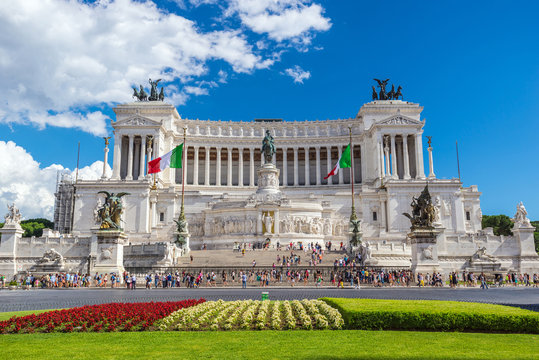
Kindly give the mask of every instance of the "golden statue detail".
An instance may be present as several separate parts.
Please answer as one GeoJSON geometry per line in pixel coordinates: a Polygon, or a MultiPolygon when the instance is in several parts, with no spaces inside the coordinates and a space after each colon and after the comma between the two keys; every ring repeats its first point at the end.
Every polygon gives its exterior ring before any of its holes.
{"type": "Polygon", "coordinates": [[[98,216],[101,222],[100,229],[111,230],[122,230],[120,223],[121,219],[120,219],[123,209],[121,199],[124,195],[131,195],[126,192],[121,192],[117,194],[106,192],[108,191],[99,191],[98,194],[101,193],[106,195],[105,201],[102,207],[98,211],[98,216]]]}

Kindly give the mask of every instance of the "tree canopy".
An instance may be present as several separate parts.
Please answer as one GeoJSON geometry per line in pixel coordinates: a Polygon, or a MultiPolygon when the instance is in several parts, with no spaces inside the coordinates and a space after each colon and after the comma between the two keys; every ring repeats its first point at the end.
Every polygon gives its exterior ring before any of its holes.
{"type": "MultiPolygon", "coordinates": [[[[54,229],[54,223],[48,219],[40,218],[36,218],[34,219],[30,219],[21,221],[21,226],[24,231],[23,237],[29,237],[34,236],[38,237],[42,236],[44,228],[54,229]]],[[[4,223],[0,223],[0,228],[4,226],[4,223]]]]}
{"type": "Polygon", "coordinates": [[[513,226],[513,221],[512,223],[511,218],[506,215],[483,215],[482,220],[482,228],[492,227],[495,235],[503,235],[508,236],[513,234],[511,230],[513,226]]]}

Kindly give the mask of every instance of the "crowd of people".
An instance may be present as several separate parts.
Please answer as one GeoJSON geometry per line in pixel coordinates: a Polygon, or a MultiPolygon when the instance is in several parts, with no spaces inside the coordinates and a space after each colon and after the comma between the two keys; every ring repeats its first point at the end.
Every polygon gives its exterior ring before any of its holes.
{"type": "MultiPolygon", "coordinates": [[[[488,278],[484,273],[476,274],[472,272],[451,272],[445,279],[440,272],[414,274],[409,270],[388,270],[360,267],[357,262],[346,255],[334,262],[333,268],[312,266],[311,262],[315,259],[321,263],[323,256],[323,249],[312,247],[308,267],[301,268],[301,257],[292,250],[289,255],[278,255],[272,267],[258,268],[255,261],[251,269],[234,269],[206,271],[178,270],[171,272],[157,272],[140,275],[125,272],[121,274],[100,274],[60,273],[37,276],[31,274],[19,275],[16,279],[17,285],[38,288],[120,288],[134,289],[145,284],[145,289],[160,288],[174,288],[183,287],[187,288],[241,286],[294,286],[298,285],[344,287],[358,288],[364,285],[376,287],[407,287],[411,286],[426,287],[480,287],[487,290],[489,286],[528,286],[539,287],[539,275],[509,273],[488,278]]],[[[0,287],[5,288],[7,280],[5,276],[0,275],[0,287]]]]}

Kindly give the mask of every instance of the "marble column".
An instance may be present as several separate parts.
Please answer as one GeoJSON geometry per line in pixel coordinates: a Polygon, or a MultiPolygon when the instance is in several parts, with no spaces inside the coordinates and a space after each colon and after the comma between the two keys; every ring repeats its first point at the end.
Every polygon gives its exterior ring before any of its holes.
{"type": "Polygon", "coordinates": [[[299,184],[298,164],[299,163],[298,158],[298,148],[296,147],[293,148],[294,152],[294,186],[298,186],[299,184]]]}
{"type": "Polygon", "coordinates": [[[243,153],[244,149],[243,148],[239,148],[241,149],[238,149],[239,153],[238,166],[238,186],[242,187],[244,185],[243,182],[243,153]]]}
{"type": "Polygon", "coordinates": [[[145,161],[146,149],[146,136],[142,134],[141,139],[141,144],[139,172],[139,176],[138,178],[139,180],[143,180],[145,176],[145,167],[146,159],[145,161]]]}
{"type": "Polygon", "coordinates": [[[216,186],[221,186],[221,147],[218,147],[217,149],[216,168],[216,186]]]}
{"type": "Polygon", "coordinates": [[[227,186],[233,186],[232,179],[232,151],[233,149],[229,147],[228,149],[227,147],[227,186]]]}
{"type": "Polygon", "coordinates": [[[132,180],[133,178],[133,156],[134,140],[134,136],[132,135],[128,135],[129,139],[128,161],[126,180],[132,180]]]}
{"type": "MultiPolygon", "coordinates": [[[[331,146],[327,146],[326,148],[327,156],[327,174],[331,173],[332,167],[331,150],[331,146]]],[[[327,185],[332,184],[332,180],[330,176],[327,180],[327,185]]],[[[329,129],[328,130],[329,132],[329,129]]]]}
{"type": "MultiPolygon", "coordinates": [[[[183,150],[185,153],[185,155],[182,161],[185,160],[185,164],[182,164],[183,168],[183,176],[185,179],[185,185],[188,185],[188,150],[189,146],[185,145],[184,146],[183,150]]],[[[170,168],[170,170],[171,172],[176,169],[170,168]]]]}
{"type": "Polygon", "coordinates": [[[198,185],[199,167],[199,146],[195,146],[194,149],[194,158],[193,177],[193,185],[198,185]]]}
{"type": "Polygon", "coordinates": [[[393,133],[391,136],[391,174],[393,179],[398,179],[397,164],[396,157],[396,153],[395,136],[393,133]]]}
{"type": "Polygon", "coordinates": [[[108,154],[109,150],[108,145],[108,139],[106,139],[105,142],[104,154],[104,158],[103,169],[101,179],[105,179],[107,178],[106,173],[106,168],[108,161],[108,154]]]}
{"type": "MultiPolygon", "coordinates": [[[[151,161],[152,160],[153,146],[153,137],[150,138],[152,145],[147,147],[146,152],[147,150],[147,162],[151,161]]],[[[147,173],[146,176],[147,179],[151,179],[152,178],[152,174],[147,173]]]]}
{"type": "Polygon", "coordinates": [[[408,144],[407,140],[408,134],[404,134],[402,135],[403,141],[403,152],[404,158],[403,157],[404,166],[404,179],[409,179],[411,178],[410,173],[409,161],[408,144]]]}
{"type": "Polygon", "coordinates": [[[282,184],[283,186],[287,186],[288,184],[288,174],[287,155],[287,148],[283,148],[283,166],[282,164],[283,170],[283,180],[282,184]]]}
{"type": "Polygon", "coordinates": [[[320,148],[319,146],[315,148],[316,154],[316,185],[321,185],[321,171],[320,166],[321,168],[320,155],[320,148]]]}
{"type": "Polygon", "coordinates": [[[386,135],[385,140],[385,145],[384,149],[385,157],[385,176],[390,177],[391,173],[390,166],[390,161],[389,150],[390,150],[388,142],[388,138],[386,135]]]}
{"type": "MultiPolygon", "coordinates": [[[[341,169],[338,173],[338,178],[339,184],[343,184],[343,178],[344,170],[341,169]]],[[[338,158],[340,159],[342,155],[342,145],[339,145],[338,148],[338,158]]]]}
{"type": "Polygon", "coordinates": [[[113,168],[112,179],[115,180],[119,180],[120,178],[121,156],[122,138],[123,137],[115,133],[114,140],[114,145],[113,164],[113,168]]]}
{"type": "Polygon", "coordinates": [[[423,157],[422,138],[422,134],[416,134],[416,165],[417,175],[416,177],[421,179],[425,179],[424,166],[423,157]]]}
{"type": "Polygon", "coordinates": [[[205,186],[209,186],[210,184],[210,146],[209,148],[206,144],[205,149],[205,179],[204,184],[205,186]]]}
{"type": "Polygon", "coordinates": [[[304,158],[305,166],[305,186],[310,186],[310,165],[309,161],[310,155],[309,151],[310,149],[309,147],[305,147],[304,150],[305,154],[304,158]]]}
{"type": "Polygon", "coordinates": [[[140,159],[140,155],[138,151],[136,150],[140,148],[140,142],[141,142],[139,137],[135,136],[134,138],[133,157],[133,174],[132,172],[133,179],[138,179],[138,177],[136,177],[137,172],[139,169],[140,159]]]}
{"type": "Polygon", "coordinates": [[[249,153],[250,171],[250,175],[249,186],[255,186],[255,174],[254,169],[255,171],[254,160],[254,150],[253,148],[249,148],[249,153]]]}
{"type": "Polygon", "coordinates": [[[383,179],[385,176],[384,155],[383,144],[383,143],[381,139],[379,139],[378,144],[378,154],[380,170],[380,175],[383,179]]]}
{"type": "Polygon", "coordinates": [[[433,156],[432,152],[433,148],[430,146],[428,147],[429,159],[429,174],[428,178],[430,179],[434,179],[436,177],[434,172],[433,161],[433,156]]]}

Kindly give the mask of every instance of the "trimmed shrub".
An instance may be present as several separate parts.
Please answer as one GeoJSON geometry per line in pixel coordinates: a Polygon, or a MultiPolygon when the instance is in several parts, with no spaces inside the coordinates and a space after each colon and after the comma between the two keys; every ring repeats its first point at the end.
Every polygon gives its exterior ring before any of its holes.
{"type": "Polygon", "coordinates": [[[498,305],[482,304],[471,303],[468,310],[462,308],[463,303],[458,303],[446,301],[400,301],[403,306],[399,308],[399,301],[351,299],[338,299],[325,298],[321,299],[341,312],[347,329],[376,330],[408,330],[431,331],[455,331],[528,333],[539,334],[539,313],[527,310],[498,305]],[[412,309],[416,303],[416,310],[412,309]]]}

